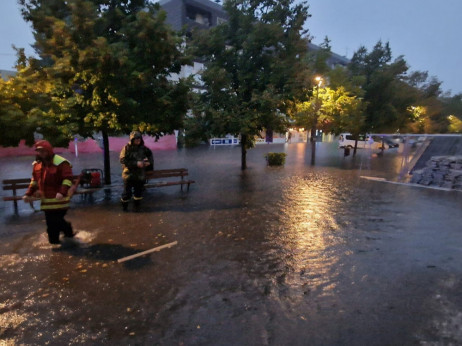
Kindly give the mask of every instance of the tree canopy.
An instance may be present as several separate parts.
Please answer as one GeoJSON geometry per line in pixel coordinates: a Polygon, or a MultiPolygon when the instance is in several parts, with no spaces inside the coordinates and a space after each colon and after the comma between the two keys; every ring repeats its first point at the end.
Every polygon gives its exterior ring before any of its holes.
{"type": "Polygon", "coordinates": [[[252,147],[255,137],[260,135],[262,129],[282,131],[286,128],[287,119],[284,115],[290,99],[300,86],[298,81],[304,78],[300,71],[304,71],[303,62],[307,47],[307,41],[302,37],[305,33],[303,25],[308,16],[308,6],[303,2],[296,5],[294,0],[275,1],[271,0],[259,1],[229,0],[223,5],[229,17],[227,22],[207,31],[197,31],[193,33],[193,40],[189,44],[194,56],[205,62],[206,68],[201,75],[202,85],[193,110],[197,120],[207,127],[214,135],[232,134],[241,137],[242,157],[242,169],[246,169],[246,150],[252,147]]]}
{"type": "MultiPolygon", "coordinates": [[[[86,137],[100,131],[105,139],[105,149],[108,154],[107,139],[108,134],[127,133],[134,129],[159,137],[181,127],[187,108],[187,94],[190,86],[184,81],[171,79],[172,75],[179,72],[186,60],[181,48],[182,39],[165,24],[166,14],[158,5],[145,0],[71,0],[67,1],[41,0],[19,0],[24,18],[31,23],[34,30],[35,46],[39,59],[30,58],[27,66],[19,66],[19,78],[29,78],[28,82],[46,84],[46,97],[35,109],[68,136],[79,134],[86,137]]],[[[55,144],[64,144],[65,137],[50,137],[45,126],[39,130],[55,144]],[[55,143],[60,138],[64,141],[55,143]]],[[[30,118],[29,110],[23,107],[24,116],[30,118]]]]}
{"type": "Polygon", "coordinates": [[[380,40],[369,53],[363,46],[354,53],[349,68],[353,76],[361,76],[365,79],[362,87],[364,90],[364,99],[367,103],[366,113],[365,130],[370,132],[387,131],[395,132],[397,129],[397,124],[401,122],[400,116],[406,115],[406,109],[409,105],[400,98],[402,90],[405,86],[403,80],[408,68],[406,61],[400,56],[392,62],[392,56],[391,49],[388,42],[383,44],[380,40]]]}
{"type": "Polygon", "coordinates": [[[240,136],[242,148],[242,169],[246,168],[246,153],[263,130],[285,132],[291,116],[296,114],[299,125],[336,133],[347,131],[352,133],[371,132],[461,132],[462,112],[462,95],[442,95],[440,81],[424,72],[409,72],[407,63],[401,56],[393,60],[389,43],[378,42],[370,52],[364,47],[357,49],[347,68],[337,67],[331,70],[326,62],[331,55],[330,40],[326,37],[319,50],[308,51],[308,32],[302,27],[309,16],[307,2],[264,0],[255,1],[229,0],[223,5],[228,14],[228,21],[207,31],[195,31],[187,44],[189,52],[206,66],[199,79],[198,92],[188,95],[190,83],[175,77],[182,65],[190,63],[184,52],[184,39],[165,24],[166,14],[158,5],[146,0],[19,0],[23,16],[33,26],[37,58],[27,58],[22,50],[18,49],[17,76],[6,81],[0,79],[0,126],[5,130],[0,145],[16,145],[21,138],[32,145],[36,131],[56,145],[67,145],[72,136],[78,134],[87,138],[101,131],[105,145],[105,174],[109,176],[108,135],[126,133],[134,129],[158,137],[184,126],[184,115],[190,111],[186,121],[188,137],[205,140],[211,137],[229,134],[240,136]],[[322,88],[313,81],[316,74],[322,74],[324,82],[322,88]]]}

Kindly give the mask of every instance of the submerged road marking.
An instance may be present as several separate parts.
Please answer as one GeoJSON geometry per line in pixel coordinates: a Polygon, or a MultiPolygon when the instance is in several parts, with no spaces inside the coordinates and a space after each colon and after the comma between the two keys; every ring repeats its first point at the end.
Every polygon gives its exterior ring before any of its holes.
{"type": "Polygon", "coordinates": [[[384,178],[378,177],[360,176],[360,178],[373,181],[377,181],[382,182],[399,185],[422,188],[438,190],[447,191],[457,191],[461,192],[461,190],[446,188],[433,186],[429,186],[417,184],[409,183],[396,182],[387,180],[384,178]]]}
{"type": "Polygon", "coordinates": [[[161,246],[150,249],[139,253],[122,258],[117,260],[118,263],[121,263],[138,257],[154,252],[159,251],[165,248],[169,248],[178,244],[177,240],[173,242],[169,243],[161,246]]]}

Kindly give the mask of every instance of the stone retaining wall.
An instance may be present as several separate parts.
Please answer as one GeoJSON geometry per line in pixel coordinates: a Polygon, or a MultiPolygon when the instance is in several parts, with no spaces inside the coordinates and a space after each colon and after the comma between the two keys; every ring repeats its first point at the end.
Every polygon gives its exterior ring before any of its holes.
{"type": "Polygon", "coordinates": [[[435,186],[453,189],[462,190],[462,156],[434,156],[426,163],[426,167],[422,169],[414,171],[410,182],[412,183],[430,186],[435,186]]]}

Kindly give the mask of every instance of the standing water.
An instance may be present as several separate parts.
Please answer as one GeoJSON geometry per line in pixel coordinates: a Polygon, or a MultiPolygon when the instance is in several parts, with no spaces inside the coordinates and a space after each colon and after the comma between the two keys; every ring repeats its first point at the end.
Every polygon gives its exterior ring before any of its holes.
{"type": "MultiPolygon", "coordinates": [[[[196,181],[186,194],[177,186],[146,190],[141,212],[122,213],[119,197],[122,190],[117,152],[112,157],[113,185],[95,194],[93,201],[75,195],[68,218],[78,232],[79,246],[53,249],[47,243],[43,216],[21,203],[19,217],[14,217],[11,202],[3,204],[1,210],[0,279],[0,340],[6,344],[45,344],[274,345],[371,345],[458,344],[462,342],[462,300],[460,294],[462,283],[461,193],[426,189],[361,179],[370,176],[395,180],[400,174],[402,157],[391,149],[378,157],[367,150],[359,151],[356,157],[347,157],[331,143],[317,143],[315,159],[308,143],[260,145],[248,152],[248,170],[240,171],[240,147],[203,147],[174,151],[154,152],[156,169],[187,167],[191,178],[196,181]],[[178,240],[177,246],[121,263],[117,259],[178,240]],[[287,152],[285,167],[266,166],[265,153],[271,152],[287,152]]],[[[1,179],[30,175],[32,158],[1,159],[1,179]]],[[[70,157],[76,173],[85,168],[102,168],[102,157],[96,154],[85,154],[77,158],[70,157]]]]}

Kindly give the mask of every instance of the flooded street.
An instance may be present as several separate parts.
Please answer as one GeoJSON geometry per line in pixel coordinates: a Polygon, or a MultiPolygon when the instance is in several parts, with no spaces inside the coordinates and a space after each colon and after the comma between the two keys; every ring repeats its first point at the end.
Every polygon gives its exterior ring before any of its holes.
{"type": "MultiPolygon", "coordinates": [[[[334,143],[318,143],[314,163],[309,143],[260,145],[248,152],[248,170],[240,171],[240,147],[210,147],[154,152],[156,169],[189,168],[189,178],[197,181],[183,194],[178,185],[146,190],[141,212],[122,212],[119,200],[122,189],[118,153],[112,153],[112,186],[96,193],[92,201],[76,195],[67,216],[77,233],[79,245],[53,248],[48,244],[43,214],[20,202],[19,217],[14,216],[12,202],[1,202],[0,214],[0,344],[51,345],[75,344],[140,345],[451,345],[462,344],[462,193],[412,187],[362,179],[360,175],[397,179],[402,158],[390,149],[381,157],[372,157],[369,150],[359,151],[356,158],[344,156],[334,143]],[[122,263],[117,259],[175,241],[176,246],[122,263]],[[270,152],[287,152],[285,167],[267,167],[264,156],[270,152]]],[[[0,158],[1,179],[30,176],[32,157],[0,158]]],[[[101,154],[85,154],[77,158],[65,154],[74,165],[74,175],[84,168],[103,168],[101,154]]]]}

